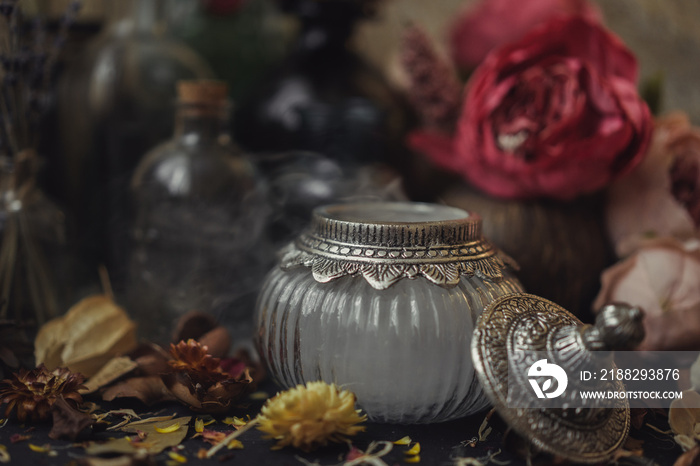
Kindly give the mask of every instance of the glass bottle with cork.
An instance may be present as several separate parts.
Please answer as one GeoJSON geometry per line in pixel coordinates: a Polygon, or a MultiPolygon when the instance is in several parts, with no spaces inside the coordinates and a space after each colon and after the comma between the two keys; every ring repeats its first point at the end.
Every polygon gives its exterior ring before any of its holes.
{"type": "Polygon", "coordinates": [[[129,309],[140,323],[141,335],[160,342],[166,342],[179,317],[192,310],[208,312],[230,329],[235,341],[250,336],[252,311],[258,284],[267,265],[259,251],[265,216],[264,187],[253,166],[245,156],[239,152],[226,131],[229,108],[227,85],[223,82],[210,80],[179,81],[174,137],[147,153],[137,167],[131,182],[134,215],[132,233],[132,245],[127,292],[129,309]]]}

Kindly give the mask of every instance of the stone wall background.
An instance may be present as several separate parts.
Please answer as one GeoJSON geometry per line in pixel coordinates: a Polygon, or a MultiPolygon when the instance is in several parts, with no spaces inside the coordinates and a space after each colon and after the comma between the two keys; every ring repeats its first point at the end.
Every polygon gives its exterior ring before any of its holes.
{"type": "MultiPolygon", "coordinates": [[[[641,79],[652,77],[662,72],[664,80],[661,105],[661,111],[682,110],[688,113],[695,125],[700,125],[700,0],[597,0],[609,28],[623,39],[639,58],[641,79]]],[[[461,8],[468,7],[474,0],[386,0],[378,19],[364,23],[357,36],[356,46],[367,58],[386,73],[391,74],[403,27],[408,21],[423,25],[438,42],[445,45],[447,27],[461,8]]]]}

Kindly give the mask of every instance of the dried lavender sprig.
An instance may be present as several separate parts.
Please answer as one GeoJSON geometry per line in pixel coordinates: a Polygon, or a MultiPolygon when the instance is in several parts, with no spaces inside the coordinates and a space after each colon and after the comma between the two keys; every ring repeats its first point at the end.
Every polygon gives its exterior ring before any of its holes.
{"type": "Polygon", "coordinates": [[[65,44],[70,26],[73,24],[82,6],[82,2],[79,0],[73,0],[67,7],[62,16],[59,29],[54,41],[53,46],[49,55],[45,69],[44,85],[44,89],[48,88],[50,83],[51,73],[56,63],[60,51],[65,44]]]}
{"type": "Polygon", "coordinates": [[[26,147],[36,147],[38,140],[38,124],[46,109],[45,98],[48,94],[59,52],[66,40],[69,28],[73,23],[82,3],[77,0],[71,2],[61,18],[58,32],[51,43],[47,41],[44,21],[40,18],[34,18],[30,23],[33,27],[27,28],[20,5],[22,0],[1,0],[0,5],[0,26],[4,22],[6,27],[0,27],[0,33],[4,30],[0,44],[0,77],[3,85],[0,94],[0,141],[0,153],[5,146],[8,153],[16,153],[26,147]]]}

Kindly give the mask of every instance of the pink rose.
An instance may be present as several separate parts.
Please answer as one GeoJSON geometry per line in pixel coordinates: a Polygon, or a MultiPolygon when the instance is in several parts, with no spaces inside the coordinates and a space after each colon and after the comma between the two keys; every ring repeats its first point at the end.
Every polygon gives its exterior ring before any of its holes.
{"type": "Polygon", "coordinates": [[[686,114],[674,113],[659,119],[656,123],[650,148],[643,162],[628,175],[614,183],[609,189],[606,216],[608,232],[619,257],[631,253],[643,239],[656,236],[669,236],[681,239],[686,239],[697,236],[700,225],[700,129],[692,127],[686,114]]]}
{"type": "Polygon", "coordinates": [[[599,9],[594,5],[585,0],[482,0],[463,12],[452,26],[450,36],[453,58],[457,66],[467,69],[472,69],[479,65],[490,51],[521,38],[534,27],[558,15],[569,15],[580,14],[592,21],[600,22],[602,18],[599,9]]]}
{"type": "Polygon", "coordinates": [[[475,72],[470,81],[454,138],[435,131],[417,131],[409,136],[409,144],[426,153],[438,164],[462,175],[475,186],[494,196],[519,199],[545,197],[567,200],[601,189],[640,162],[647,148],[651,133],[652,121],[649,109],[636,92],[637,63],[634,57],[621,41],[599,25],[577,17],[555,18],[520,40],[491,53],[475,72]]]}
{"type": "Polygon", "coordinates": [[[644,322],[646,335],[638,350],[691,350],[700,349],[700,250],[698,241],[683,243],[670,239],[658,239],[645,242],[634,254],[604,271],[601,277],[602,288],[594,303],[594,309],[599,309],[607,303],[622,302],[641,307],[645,311],[644,322]]]}

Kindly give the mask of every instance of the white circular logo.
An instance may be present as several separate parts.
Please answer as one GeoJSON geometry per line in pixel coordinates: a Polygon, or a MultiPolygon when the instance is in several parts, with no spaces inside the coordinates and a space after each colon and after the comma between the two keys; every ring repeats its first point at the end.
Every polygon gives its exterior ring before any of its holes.
{"type": "Polygon", "coordinates": [[[563,394],[568,384],[568,378],[566,373],[559,365],[547,362],[547,359],[541,359],[532,364],[528,371],[529,382],[538,398],[555,398],[563,394]],[[538,384],[538,380],[542,380],[542,385],[538,384]]]}

